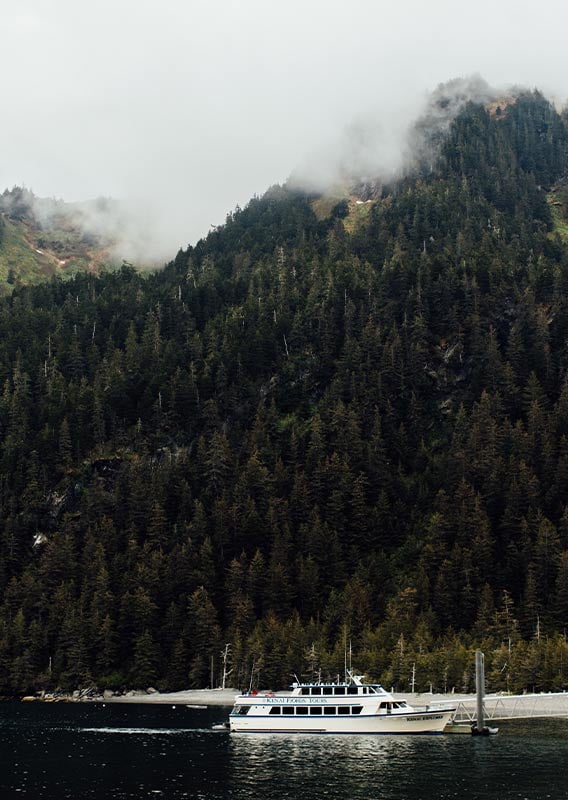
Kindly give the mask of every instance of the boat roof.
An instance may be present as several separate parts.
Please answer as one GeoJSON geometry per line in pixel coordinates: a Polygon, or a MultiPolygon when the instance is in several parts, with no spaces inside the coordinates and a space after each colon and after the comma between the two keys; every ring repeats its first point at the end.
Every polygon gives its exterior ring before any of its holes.
{"type": "Polygon", "coordinates": [[[340,686],[347,687],[355,685],[365,686],[369,686],[375,688],[382,688],[382,685],[378,683],[356,683],[352,681],[342,682],[333,681],[329,682],[318,681],[314,682],[295,682],[291,685],[294,687],[310,687],[333,686],[340,686]]]}
{"type": "Polygon", "coordinates": [[[302,682],[298,680],[292,684],[292,688],[303,687],[339,686],[341,687],[358,686],[365,686],[382,689],[382,685],[379,683],[367,683],[363,681],[363,675],[351,675],[349,680],[339,681],[320,681],[302,682]]]}

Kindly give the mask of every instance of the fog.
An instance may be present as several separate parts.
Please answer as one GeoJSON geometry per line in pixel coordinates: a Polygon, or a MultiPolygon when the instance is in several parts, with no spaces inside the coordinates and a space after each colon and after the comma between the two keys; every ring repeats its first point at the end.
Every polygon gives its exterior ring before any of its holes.
{"type": "Polygon", "coordinates": [[[116,198],[129,212],[126,239],[162,261],[224,220],[229,211],[293,173],[316,185],[326,185],[344,173],[397,169],[405,155],[407,125],[423,111],[429,91],[452,78],[481,74],[490,86],[505,89],[512,84],[538,88],[562,102],[568,90],[568,51],[565,46],[568,6],[558,0],[479,2],[393,0],[288,0],[278,3],[267,0],[98,0],[88,5],[71,0],[19,0],[0,9],[2,90],[0,190],[18,183],[40,195],[78,202],[101,196],[116,198]]]}

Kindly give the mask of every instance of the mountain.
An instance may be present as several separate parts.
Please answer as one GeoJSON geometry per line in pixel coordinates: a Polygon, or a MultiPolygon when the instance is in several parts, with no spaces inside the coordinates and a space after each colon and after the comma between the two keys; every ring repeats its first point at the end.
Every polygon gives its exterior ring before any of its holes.
{"type": "Polygon", "coordinates": [[[67,277],[81,271],[98,273],[104,267],[110,267],[117,262],[113,251],[117,224],[117,210],[112,201],[102,198],[90,203],[66,203],[61,201],[36,197],[32,191],[19,187],[15,187],[0,194],[0,289],[5,295],[15,283],[34,284],[56,275],[67,277]]]}
{"type": "Polygon", "coordinates": [[[472,688],[473,649],[484,649],[491,689],[568,688],[568,506],[568,121],[540,94],[519,92],[512,98],[460,102],[443,125],[424,126],[412,166],[400,177],[353,188],[348,196],[326,197],[279,185],[236,212],[199,244],[181,251],[163,270],[143,277],[127,266],[112,274],[86,274],[15,290],[0,302],[0,685],[4,693],[94,683],[106,688],[205,686],[218,673],[221,648],[230,642],[232,683],[280,687],[292,672],[341,672],[345,642],[351,642],[354,664],[387,684],[406,690],[414,664],[417,689],[472,688]]]}

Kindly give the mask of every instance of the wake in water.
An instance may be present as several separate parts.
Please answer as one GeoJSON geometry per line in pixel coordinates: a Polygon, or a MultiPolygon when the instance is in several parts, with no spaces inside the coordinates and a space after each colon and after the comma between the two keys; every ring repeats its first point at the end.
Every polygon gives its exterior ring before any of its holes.
{"type": "Polygon", "coordinates": [[[112,734],[143,735],[169,735],[193,733],[210,733],[212,729],[202,728],[131,728],[109,727],[83,727],[79,728],[71,728],[68,730],[76,730],[82,732],[112,734]]]}

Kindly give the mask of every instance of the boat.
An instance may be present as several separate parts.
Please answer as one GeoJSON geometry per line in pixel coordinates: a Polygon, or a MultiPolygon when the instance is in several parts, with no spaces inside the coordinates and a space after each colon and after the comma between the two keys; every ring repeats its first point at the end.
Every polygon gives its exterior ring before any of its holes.
{"type": "Polygon", "coordinates": [[[327,683],[293,683],[289,691],[276,693],[270,692],[260,693],[253,691],[236,696],[234,706],[229,717],[229,727],[232,732],[259,733],[384,734],[441,734],[455,712],[455,707],[428,709],[415,709],[404,700],[397,700],[378,683],[365,683],[362,676],[347,672],[343,682],[327,683]]]}

